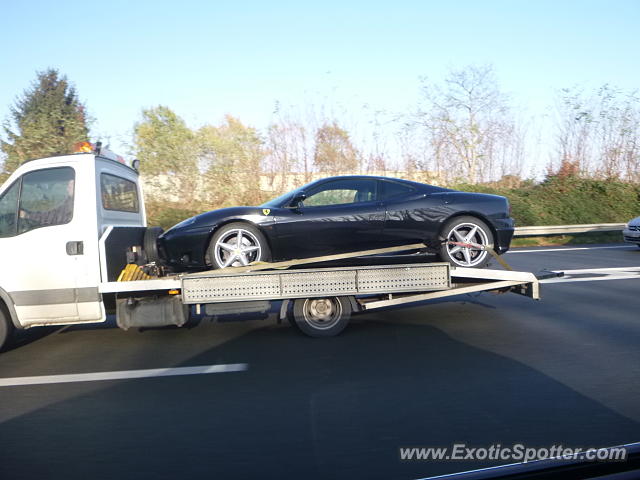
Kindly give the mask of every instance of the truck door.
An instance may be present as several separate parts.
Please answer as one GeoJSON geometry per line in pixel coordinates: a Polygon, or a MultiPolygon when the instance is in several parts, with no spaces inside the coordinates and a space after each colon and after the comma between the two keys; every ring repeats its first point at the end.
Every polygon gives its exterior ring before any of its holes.
{"type": "Polygon", "coordinates": [[[94,199],[95,191],[92,170],[84,168],[76,169],[71,166],[55,166],[26,172],[13,182],[0,196],[0,211],[4,220],[0,222],[0,257],[2,264],[0,276],[0,285],[13,300],[19,321],[22,326],[104,320],[104,310],[98,290],[97,266],[98,262],[96,241],[91,242],[89,234],[95,235],[95,215],[92,223],[89,216],[92,209],[81,198],[94,199]],[[82,177],[91,174],[89,178],[82,177]]]}

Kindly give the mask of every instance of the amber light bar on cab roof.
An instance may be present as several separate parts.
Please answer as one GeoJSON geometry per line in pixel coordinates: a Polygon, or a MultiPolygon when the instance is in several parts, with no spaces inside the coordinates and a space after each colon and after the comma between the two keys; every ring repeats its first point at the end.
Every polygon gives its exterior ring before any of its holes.
{"type": "Polygon", "coordinates": [[[101,142],[97,142],[94,144],[90,142],[84,141],[86,142],[79,142],[74,145],[74,149],[73,153],[92,153],[96,155],[116,161],[123,164],[127,165],[127,164],[123,156],[118,155],[104,147],[103,147],[101,142]]]}

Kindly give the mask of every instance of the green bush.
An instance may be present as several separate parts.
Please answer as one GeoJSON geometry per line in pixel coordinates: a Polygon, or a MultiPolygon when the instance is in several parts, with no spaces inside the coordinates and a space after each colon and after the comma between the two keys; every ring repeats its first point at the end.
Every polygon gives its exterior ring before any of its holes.
{"type": "Polygon", "coordinates": [[[203,212],[206,210],[198,209],[193,209],[185,208],[177,204],[165,204],[146,202],[147,220],[148,226],[159,226],[166,230],[172,226],[186,219],[203,212]]]}

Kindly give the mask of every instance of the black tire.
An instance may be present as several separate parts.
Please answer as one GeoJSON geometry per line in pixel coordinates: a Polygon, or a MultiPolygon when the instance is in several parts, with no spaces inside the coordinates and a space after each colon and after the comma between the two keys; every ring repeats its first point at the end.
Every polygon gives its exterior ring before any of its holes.
{"type": "MultiPolygon", "coordinates": [[[[271,253],[268,242],[265,237],[259,229],[253,225],[242,222],[235,222],[222,226],[212,237],[207,250],[208,261],[213,269],[225,268],[225,266],[239,266],[258,261],[267,262],[271,261],[271,253]],[[236,255],[238,259],[233,261],[228,265],[224,265],[223,262],[232,258],[223,256],[226,254],[235,255],[226,250],[217,247],[219,241],[228,245],[228,241],[233,242],[233,234],[238,231],[242,231],[241,244],[247,241],[246,248],[257,246],[257,250],[244,254],[244,260],[236,255]],[[220,250],[216,255],[216,249],[220,250]],[[226,238],[231,238],[231,240],[226,240],[226,238]]],[[[235,242],[230,245],[234,246],[235,242]]]]}
{"type": "Polygon", "coordinates": [[[144,253],[146,257],[147,263],[159,263],[161,259],[160,258],[157,239],[163,233],[163,229],[160,227],[150,227],[145,230],[143,241],[143,245],[144,253]]]}
{"type": "Polygon", "coordinates": [[[475,233],[471,239],[467,239],[474,243],[481,244],[486,247],[494,248],[494,237],[492,231],[486,223],[476,217],[470,216],[460,216],[449,220],[444,226],[441,232],[441,239],[444,241],[440,247],[439,255],[442,261],[449,262],[452,266],[474,268],[484,268],[492,257],[487,251],[461,247],[456,250],[456,246],[448,245],[446,242],[450,240],[455,241],[462,241],[459,237],[471,234],[473,228],[476,228],[475,233]]]}
{"type": "Polygon", "coordinates": [[[328,298],[295,299],[292,312],[292,320],[301,332],[311,337],[329,337],[338,335],[345,329],[349,322],[352,310],[352,307],[348,297],[326,297],[328,298]]]}
{"type": "Polygon", "coordinates": [[[5,347],[9,345],[13,335],[14,327],[12,322],[6,310],[4,305],[0,302],[0,351],[2,351],[5,347]]]}

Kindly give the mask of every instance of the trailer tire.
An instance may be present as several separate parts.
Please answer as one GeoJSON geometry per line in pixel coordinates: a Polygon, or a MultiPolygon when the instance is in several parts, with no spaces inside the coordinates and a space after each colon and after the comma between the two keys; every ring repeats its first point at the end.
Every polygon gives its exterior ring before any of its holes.
{"type": "Polygon", "coordinates": [[[292,320],[301,332],[312,337],[329,337],[338,335],[345,329],[349,322],[352,310],[351,302],[348,297],[328,297],[324,298],[307,298],[295,299],[292,312],[292,320]]]}
{"type": "Polygon", "coordinates": [[[13,335],[14,327],[9,315],[1,301],[0,302],[0,351],[4,350],[4,347],[8,346],[13,335]]]}

